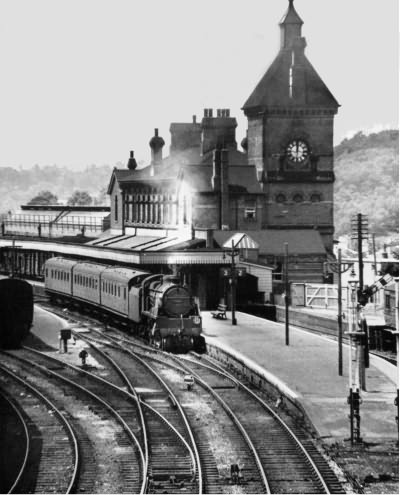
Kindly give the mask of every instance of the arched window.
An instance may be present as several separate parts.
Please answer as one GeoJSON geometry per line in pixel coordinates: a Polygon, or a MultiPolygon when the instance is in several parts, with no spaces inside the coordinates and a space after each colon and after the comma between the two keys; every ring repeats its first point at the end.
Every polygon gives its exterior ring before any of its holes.
{"type": "Polygon", "coordinates": [[[295,193],[293,196],[293,201],[297,203],[303,202],[303,195],[300,193],[295,193]]]}
{"type": "Polygon", "coordinates": [[[310,201],[313,202],[320,202],[322,200],[321,195],[322,194],[316,193],[312,193],[310,197],[310,201]]]}

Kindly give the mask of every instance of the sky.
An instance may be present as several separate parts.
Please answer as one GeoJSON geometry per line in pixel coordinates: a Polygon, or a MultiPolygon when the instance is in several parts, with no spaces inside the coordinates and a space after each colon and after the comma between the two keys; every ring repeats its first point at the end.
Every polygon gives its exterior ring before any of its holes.
{"type": "MultiPolygon", "coordinates": [[[[288,7],[288,0],[0,0],[0,136],[0,167],[28,168],[36,164],[66,166],[78,170],[92,164],[118,166],[127,162],[130,150],[134,150],[138,162],[150,163],[150,149],[148,143],[156,127],[165,141],[164,155],[168,154],[170,139],[169,127],[171,122],[191,122],[193,114],[200,122],[204,108],[228,108],[238,121],[237,140],[239,144],[245,135],[247,122],[241,108],[279,51],[279,22],[288,7]]],[[[335,120],[334,144],[362,129],[368,132],[398,127],[398,43],[399,27],[398,0],[295,0],[294,5],[304,22],[303,33],[307,41],[306,55],[341,105],[335,120]]]]}

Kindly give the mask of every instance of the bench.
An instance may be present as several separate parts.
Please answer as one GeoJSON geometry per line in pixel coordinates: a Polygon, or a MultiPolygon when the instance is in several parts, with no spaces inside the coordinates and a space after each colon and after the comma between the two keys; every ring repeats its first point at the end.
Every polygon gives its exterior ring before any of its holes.
{"type": "Polygon", "coordinates": [[[211,313],[213,317],[213,318],[220,319],[227,319],[226,312],[227,306],[224,304],[219,304],[216,311],[211,313]]]}

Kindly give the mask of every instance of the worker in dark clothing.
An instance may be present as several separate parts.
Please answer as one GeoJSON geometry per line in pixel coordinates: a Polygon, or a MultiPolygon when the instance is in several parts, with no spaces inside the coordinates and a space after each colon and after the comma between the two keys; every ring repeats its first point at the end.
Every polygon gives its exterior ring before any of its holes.
{"type": "Polygon", "coordinates": [[[82,366],[86,365],[86,360],[88,356],[88,352],[84,349],[79,353],[79,357],[82,361],[82,366]]]}

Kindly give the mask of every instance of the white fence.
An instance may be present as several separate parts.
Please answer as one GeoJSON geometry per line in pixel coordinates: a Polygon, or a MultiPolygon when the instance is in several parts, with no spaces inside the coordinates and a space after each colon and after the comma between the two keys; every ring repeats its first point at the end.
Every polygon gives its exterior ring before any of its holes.
{"type": "MultiPolygon", "coordinates": [[[[292,306],[300,306],[329,309],[336,309],[338,305],[338,289],[337,285],[327,284],[292,284],[291,286],[292,306]]],[[[383,290],[380,290],[374,295],[375,301],[378,305],[383,305],[383,290]]],[[[347,306],[347,285],[342,288],[342,303],[343,307],[347,306]]]]}

